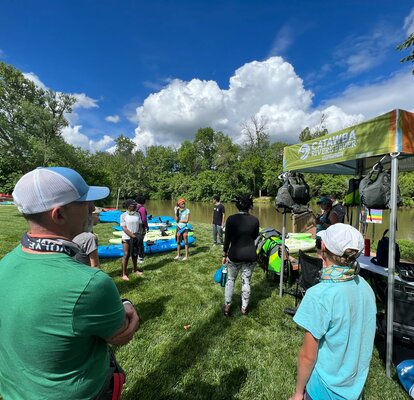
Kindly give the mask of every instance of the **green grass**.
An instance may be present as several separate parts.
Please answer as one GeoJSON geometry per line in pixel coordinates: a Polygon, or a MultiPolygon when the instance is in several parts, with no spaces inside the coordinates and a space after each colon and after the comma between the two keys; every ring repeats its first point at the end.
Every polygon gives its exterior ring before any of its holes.
{"type": "MultiPolygon", "coordinates": [[[[102,267],[114,280],[122,296],[132,299],[140,315],[141,325],[132,342],[116,349],[117,357],[127,373],[124,400],[139,400],[254,399],[286,399],[294,391],[296,372],[296,357],[303,338],[303,331],[294,324],[291,318],[283,313],[283,308],[295,304],[291,296],[278,297],[278,285],[265,278],[261,269],[256,269],[252,280],[251,313],[243,318],[237,308],[228,320],[221,313],[220,307],[223,302],[223,288],[213,282],[213,274],[220,264],[221,248],[211,246],[210,225],[194,223],[197,246],[190,248],[190,259],[186,262],[173,261],[174,252],[147,257],[144,266],[145,275],[141,277],[132,277],[130,283],[120,280],[120,260],[103,261],[102,267]]],[[[407,397],[395,378],[386,379],[385,368],[375,348],[364,399],[403,399],[407,397]]],[[[16,245],[26,225],[13,206],[1,206],[0,211],[1,230],[0,237],[0,257],[16,245]]],[[[111,235],[111,224],[100,224],[95,228],[101,244],[106,244],[111,235]]],[[[240,281],[236,287],[236,296],[240,295],[240,281]]],[[[233,304],[238,305],[238,296],[233,304]]]]}

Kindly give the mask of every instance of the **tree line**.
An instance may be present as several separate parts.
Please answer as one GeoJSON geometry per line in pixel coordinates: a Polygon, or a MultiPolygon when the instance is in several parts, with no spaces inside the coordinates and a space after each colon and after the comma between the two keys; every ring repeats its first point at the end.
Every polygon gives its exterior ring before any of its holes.
{"type": "MultiPolygon", "coordinates": [[[[70,95],[42,89],[37,86],[11,65],[0,62],[0,193],[11,193],[16,182],[23,174],[39,166],[65,166],[75,169],[92,185],[105,185],[111,188],[111,197],[115,199],[119,189],[121,199],[143,194],[152,199],[169,199],[183,196],[192,201],[208,201],[215,194],[220,194],[223,201],[232,201],[239,193],[250,192],[257,196],[275,196],[280,183],[278,176],[282,171],[283,149],[287,144],[283,142],[270,142],[265,118],[252,117],[240,127],[241,143],[235,143],[230,136],[208,127],[198,129],[192,141],[186,140],[179,146],[150,145],[144,150],[138,149],[131,139],[122,135],[115,139],[116,147],[114,153],[102,152],[93,153],[66,143],[62,136],[62,128],[68,125],[65,115],[71,112],[76,100],[70,95]]],[[[326,193],[341,199],[346,191],[349,177],[318,174],[307,174],[306,179],[315,198],[326,193]]],[[[305,128],[299,135],[301,141],[328,134],[323,118],[316,129],[305,128]]],[[[400,184],[403,196],[411,198],[414,194],[414,181],[412,173],[400,176],[400,184]]]]}

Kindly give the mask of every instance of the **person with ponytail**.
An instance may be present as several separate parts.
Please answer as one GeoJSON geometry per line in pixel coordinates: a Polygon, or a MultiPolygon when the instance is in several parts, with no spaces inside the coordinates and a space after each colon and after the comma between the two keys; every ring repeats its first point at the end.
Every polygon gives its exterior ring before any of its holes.
{"type": "Polygon", "coordinates": [[[376,307],[374,294],[370,286],[359,274],[359,265],[357,260],[364,247],[363,237],[358,230],[348,225],[337,223],[320,232],[321,242],[321,254],[324,261],[320,283],[308,289],[294,317],[294,321],[305,330],[304,342],[298,354],[297,381],[295,393],[289,400],[313,400],[335,399],[362,400],[364,384],[367,378],[373,347],[376,325],[376,307]]]}

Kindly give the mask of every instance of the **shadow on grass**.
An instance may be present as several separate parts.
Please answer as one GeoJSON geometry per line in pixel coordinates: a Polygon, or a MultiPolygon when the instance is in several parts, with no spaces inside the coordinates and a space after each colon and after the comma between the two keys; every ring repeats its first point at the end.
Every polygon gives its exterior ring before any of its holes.
{"type": "Polygon", "coordinates": [[[175,262],[174,258],[175,256],[175,252],[171,252],[171,259],[162,258],[157,261],[155,261],[157,255],[151,257],[151,263],[147,265],[144,263],[142,267],[143,267],[144,271],[154,271],[163,267],[164,267],[169,264],[175,262]]]}
{"type": "Polygon", "coordinates": [[[176,388],[181,378],[191,366],[206,355],[210,346],[214,345],[231,322],[225,319],[220,312],[216,313],[197,329],[189,333],[187,337],[174,347],[160,361],[157,369],[141,379],[137,380],[126,398],[146,400],[173,400],[198,399],[202,400],[213,399],[232,399],[246,380],[247,372],[245,368],[237,368],[222,377],[219,385],[211,385],[198,379],[191,382],[181,389],[176,388]]]}
{"type": "MultiPolygon", "coordinates": [[[[264,277],[260,282],[255,284],[251,289],[251,295],[248,309],[251,311],[255,309],[258,305],[260,301],[265,299],[271,296],[275,289],[274,283],[270,282],[264,277]]],[[[241,304],[241,298],[240,301],[241,304]]]]}
{"type": "Polygon", "coordinates": [[[140,320],[140,324],[141,326],[152,319],[158,317],[162,315],[165,309],[166,303],[173,297],[171,295],[163,296],[153,301],[149,302],[137,303],[136,308],[139,314],[140,320]]]}
{"type": "Polygon", "coordinates": [[[206,399],[225,400],[234,399],[235,395],[239,392],[247,377],[248,372],[246,368],[235,368],[221,378],[220,383],[216,386],[201,382],[192,383],[186,386],[182,394],[177,394],[171,397],[164,397],[163,400],[167,400],[175,399],[173,400],[206,399]]]}
{"type": "MultiPolygon", "coordinates": [[[[196,329],[188,332],[187,336],[161,358],[157,368],[147,375],[136,381],[125,398],[132,400],[138,399],[145,400],[187,400],[233,399],[240,390],[246,379],[248,371],[243,366],[239,366],[221,377],[219,385],[211,385],[199,379],[186,384],[183,389],[177,388],[182,378],[191,367],[206,356],[210,347],[214,347],[227,328],[231,326],[233,318],[226,318],[222,315],[218,304],[218,310],[206,321],[196,329]]],[[[255,308],[260,301],[271,295],[273,288],[264,280],[252,287],[252,307],[255,308]]]]}

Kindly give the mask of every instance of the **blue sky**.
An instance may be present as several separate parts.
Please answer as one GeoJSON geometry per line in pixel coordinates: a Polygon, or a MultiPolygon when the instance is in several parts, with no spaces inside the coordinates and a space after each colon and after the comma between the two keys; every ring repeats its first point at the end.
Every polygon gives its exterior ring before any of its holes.
{"type": "Polygon", "coordinates": [[[328,129],[332,132],[397,107],[414,111],[414,77],[410,72],[412,66],[399,63],[403,55],[394,48],[414,30],[414,2],[410,0],[389,1],[381,0],[338,1],[334,0],[246,1],[158,1],[60,0],[4,1],[1,6],[0,21],[0,59],[17,67],[40,86],[76,95],[78,100],[72,114],[67,116],[71,125],[63,132],[66,141],[94,151],[111,149],[114,139],[121,133],[131,138],[142,148],[150,144],[179,145],[185,139],[192,140],[198,128],[208,126],[221,130],[238,142],[243,140],[241,126],[255,116],[265,119],[271,140],[283,140],[293,144],[304,126],[316,127],[324,113],[328,129]]]}

